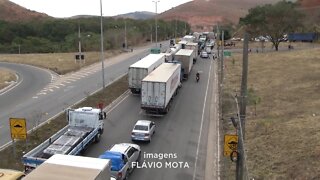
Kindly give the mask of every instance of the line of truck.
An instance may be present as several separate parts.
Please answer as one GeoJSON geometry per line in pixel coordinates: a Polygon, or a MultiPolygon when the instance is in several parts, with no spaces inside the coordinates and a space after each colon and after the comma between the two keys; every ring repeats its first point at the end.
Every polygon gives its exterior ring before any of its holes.
{"type": "Polygon", "coordinates": [[[178,93],[179,87],[181,87],[182,79],[187,80],[192,69],[193,64],[196,63],[198,55],[198,44],[194,42],[194,38],[191,36],[185,36],[183,41],[181,41],[177,44],[173,44],[173,41],[170,41],[170,48],[164,53],[154,54],[150,54],[144,58],[130,66],[128,71],[129,87],[134,94],[141,94],[141,108],[146,111],[147,114],[164,114],[169,111],[171,102],[174,96],[178,93]]]}
{"type": "MultiPolygon", "coordinates": [[[[76,109],[68,109],[66,113],[68,124],[63,128],[45,141],[24,155],[22,159],[25,168],[25,172],[30,172],[25,179],[71,179],[75,178],[79,175],[80,179],[112,179],[111,174],[119,179],[125,179],[127,176],[127,172],[117,172],[112,171],[110,158],[104,159],[92,158],[76,156],[88,148],[93,142],[99,142],[100,137],[104,130],[104,121],[106,118],[106,113],[101,109],[89,107],[84,107],[76,109]]],[[[150,54],[129,67],[128,72],[128,81],[131,92],[135,94],[141,94],[141,108],[145,110],[148,114],[164,114],[168,112],[173,98],[177,94],[183,79],[187,80],[193,65],[197,50],[190,42],[190,47],[186,46],[183,48],[177,44],[170,48],[170,53],[150,54]]],[[[138,150],[140,156],[140,148],[129,144],[123,144],[128,146],[128,151],[138,150]]]]}

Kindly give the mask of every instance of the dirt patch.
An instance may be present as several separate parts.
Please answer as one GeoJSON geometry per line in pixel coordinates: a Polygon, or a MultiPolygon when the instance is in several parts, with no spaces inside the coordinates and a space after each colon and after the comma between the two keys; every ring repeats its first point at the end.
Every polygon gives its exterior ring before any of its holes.
{"type": "MultiPolygon", "coordinates": [[[[79,70],[82,67],[90,65],[99,61],[101,61],[100,52],[84,52],[85,61],[74,60],[76,53],[56,53],[34,54],[0,54],[0,60],[4,62],[18,63],[27,64],[44,68],[49,69],[59,74],[65,74],[70,72],[79,70]]],[[[118,50],[110,50],[105,53],[104,57],[107,58],[113,57],[122,53],[124,51],[118,50]]]]}
{"type": "MultiPolygon", "coordinates": [[[[3,168],[15,169],[19,170],[23,170],[23,165],[21,161],[21,157],[26,153],[51,136],[66,125],[66,118],[64,113],[56,118],[48,122],[41,127],[30,134],[28,134],[27,143],[24,141],[20,141],[16,143],[16,155],[14,155],[13,150],[13,145],[1,151],[0,156],[1,161],[0,162],[0,167],[3,168]]],[[[102,102],[104,105],[108,105],[122,94],[128,89],[128,85],[127,76],[125,76],[120,79],[116,81],[104,89],[91,96],[87,97],[84,101],[74,106],[76,107],[81,107],[86,106],[97,107],[97,104],[102,102]]]]}
{"type": "Polygon", "coordinates": [[[14,73],[14,72],[11,71],[3,68],[0,68],[0,90],[5,87],[10,85],[10,82],[15,81],[16,81],[16,77],[14,73]]]}
{"type": "MultiPolygon", "coordinates": [[[[320,83],[319,79],[320,75],[320,53],[319,49],[311,49],[307,50],[303,50],[254,54],[249,54],[249,69],[248,88],[252,94],[253,99],[258,99],[257,104],[251,103],[247,106],[246,138],[245,142],[247,158],[248,176],[255,179],[316,179],[320,177],[320,162],[318,159],[320,152],[320,134],[319,129],[320,113],[319,109],[320,105],[320,83]]],[[[231,58],[226,60],[226,70],[225,93],[230,96],[224,96],[224,102],[230,101],[235,94],[239,94],[242,63],[242,54],[236,54],[231,58]]],[[[235,116],[236,112],[235,105],[228,105],[224,111],[224,133],[229,132],[236,133],[229,120],[230,116],[235,116]]],[[[226,179],[234,179],[234,175],[230,175],[229,171],[235,169],[235,164],[230,163],[224,157],[223,174],[226,179]]]]}

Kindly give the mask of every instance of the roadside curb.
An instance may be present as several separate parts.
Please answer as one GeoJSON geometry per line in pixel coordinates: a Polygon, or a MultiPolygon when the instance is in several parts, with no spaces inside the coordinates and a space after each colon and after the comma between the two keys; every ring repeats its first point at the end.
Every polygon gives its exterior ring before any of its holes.
{"type": "Polygon", "coordinates": [[[220,124],[219,117],[219,110],[218,106],[219,106],[218,84],[217,77],[218,79],[217,72],[217,61],[215,61],[213,70],[214,76],[212,86],[213,84],[213,91],[212,98],[210,104],[210,114],[208,138],[207,147],[206,157],[205,176],[204,180],[210,180],[215,179],[220,180],[220,143],[219,122],[220,124]]]}

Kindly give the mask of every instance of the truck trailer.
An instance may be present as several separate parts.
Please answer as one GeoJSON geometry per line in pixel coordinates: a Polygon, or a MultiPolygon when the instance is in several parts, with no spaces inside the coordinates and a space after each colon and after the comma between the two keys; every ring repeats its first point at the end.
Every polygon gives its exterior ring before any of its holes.
{"type": "Polygon", "coordinates": [[[130,89],[132,93],[136,94],[140,93],[141,89],[141,82],[144,77],[145,77],[160,65],[165,62],[165,55],[163,54],[149,54],[147,56],[135,63],[130,66],[128,71],[128,75],[129,89],[130,89]]]}
{"type": "Polygon", "coordinates": [[[23,178],[25,180],[84,180],[110,180],[111,176],[110,170],[111,166],[110,160],[106,159],[103,159],[87,157],[67,155],[56,154],[51,157],[23,178]]]}
{"type": "Polygon", "coordinates": [[[194,50],[188,49],[180,49],[175,55],[175,60],[180,61],[182,66],[183,76],[184,79],[188,79],[189,74],[191,71],[193,64],[194,50]]]}
{"type": "Polygon", "coordinates": [[[77,155],[84,150],[93,142],[98,142],[102,133],[104,129],[104,123],[103,121],[106,117],[106,113],[99,109],[94,108],[90,107],[83,107],[76,109],[68,109],[67,112],[68,125],[53,135],[48,139],[27,153],[22,157],[22,161],[24,165],[26,173],[27,172],[31,171],[52,156],[56,154],[73,155],[77,155]]]}
{"type": "Polygon", "coordinates": [[[185,47],[185,49],[189,49],[194,50],[193,57],[193,63],[196,63],[198,55],[199,55],[198,52],[199,52],[198,49],[198,43],[190,42],[188,42],[185,47]]]}
{"type": "Polygon", "coordinates": [[[164,114],[168,112],[170,107],[170,104],[175,94],[176,95],[181,84],[180,79],[181,73],[181,65],[178,63],[164,63],[142,80],[141,99],[141,108],[145,110],[147,114],[164,114]]]}

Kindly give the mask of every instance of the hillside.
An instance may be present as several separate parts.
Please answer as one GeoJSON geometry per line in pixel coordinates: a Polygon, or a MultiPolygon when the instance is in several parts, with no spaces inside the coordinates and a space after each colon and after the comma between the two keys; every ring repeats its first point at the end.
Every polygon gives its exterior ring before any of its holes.
{"type": "Polygon", "coordinates": [[[115,16],[113,17],[118,18],[125,18],[136,19],[140,19],[144,20],[145,19],[149,19],[154,17],[155,13],[151,12],[143,11],[135,11],[137,12],[128,13],[115,16]]]}
{"type": "Polygon", "coordinates": [[[307,19],[306,17],[308,23],[312,25],[310,26],[317,26],[318,31],[320,31],[320,25],[319,27],[320,17],[320,0],[299,0],[299,5],[300,3],[301,7],[300,9],[307,15],[307,19]]]}
{"type": "Polygon", "coordinates": [[[230,23],[237,24],[240,17],[245,15],[249,9],[258,5],[268,4],[277,2],[280,0],[241,0],[241,4],[238,0],[194,0],[176,7],[169,10],[159,15],[161,19],[162,18],[166,20],[171,20],[175,19],[182,20],[187,20],[188,23],[191,24],[193,30],[208,30],[212,28],[209,28],[219,23],[223,23],[226,24],[230,23]]]}
{"type": "Polygon", "coordinates": [[[8,21],[11,22],[20,21],[24,21],[37,20],[45,18],[49,18],[51,17],[45,14],[32,11],[27,9],[12,2],[8,0],[0,0],[0,20],[8,21]]]}

